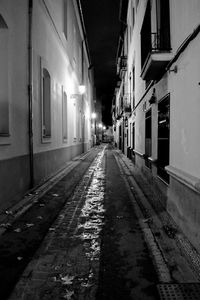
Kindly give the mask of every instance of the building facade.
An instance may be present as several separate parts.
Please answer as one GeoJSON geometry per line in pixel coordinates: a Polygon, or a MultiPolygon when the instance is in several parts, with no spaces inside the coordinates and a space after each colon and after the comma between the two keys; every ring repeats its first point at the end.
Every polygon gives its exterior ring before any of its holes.
{"type": "Polygon", "coordinates": [[[200,58],[199,54],[200,46],[200,2],[196,0],[187,1],[165,0],[123,0],[121,4],[122,33],[121,33],[118,51],[118,78],[113,109],[113,116],[116,144],[125,154],[129,156],[145,175],[148,180],[163,192],[166,208],[196,248],[200,251],[200,162],[199,158],[200,148],[199,132],[200,124],[200,58]]]}
{"type": "Polygon", "coordinates": [[[46,179],[64,166],[66,162],[89,149],[92,144],[91,114],[94,109],[93,98],[93,79],[89,54],[81,8],[79,1],[72,0],[21,0],[17,1],[9,0],[3,0],[0,4],[0,123],[0,209],[4,209],[17,202],[20,197],[28,190],[46,179]],[[80,90],[85,88],[85,94],[80,90]]]}

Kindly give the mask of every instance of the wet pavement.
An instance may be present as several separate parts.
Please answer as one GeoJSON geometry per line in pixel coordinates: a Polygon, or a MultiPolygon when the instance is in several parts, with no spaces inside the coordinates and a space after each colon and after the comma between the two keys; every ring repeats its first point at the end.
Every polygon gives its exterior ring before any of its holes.
{"type": "Polygon", "coordinates": [[[106,182],[104,206],[105,212],[105,223],[102,232],[100,263],[99,284],[97,299],[150,299],[157,299],[156,285],[158,278],[156,273],[143,236],[138,220],[134,211],[130,197],[114,156],[111,151],[107,151],[106,156],[106,182]]]}
{"type": "MultiPolygon", "coordinates": [[[[106,145],[102,145],[94,149],[73,166],[69,173],[58,180],[45,194],[35,199],[29,209],[15,220],[0,237],[0,281],[1,299],[20,300],[45,300],[54,299],[129,300],[152,300],[161,299],[158,293],[162,283],[193,282],[198,282],[198,277],[190,268],[178,251],[174,243],[177,231],[173,231],[173,236],[167,236],[166,229],[156,218],[156,213],[151,211],[147,204],[144,204],[145,198],[134,179],[132,172],[133,167],[125,157],[117,151],[106,145]],[[169,256],[175,255],[173,262],[167,255],[167,249],[169,256]],[[173,253],[169,245],[174,247],[173,253]],[[165,249],[166,253],[162,252],[161,248],[165,249]],[[164,239],[166,245],[162,245],[164,239]]],[[[177,299],[168,297],[163,299],[177,299]]],[[[169,232],[172,232],[168,223],[169,232]]]]}

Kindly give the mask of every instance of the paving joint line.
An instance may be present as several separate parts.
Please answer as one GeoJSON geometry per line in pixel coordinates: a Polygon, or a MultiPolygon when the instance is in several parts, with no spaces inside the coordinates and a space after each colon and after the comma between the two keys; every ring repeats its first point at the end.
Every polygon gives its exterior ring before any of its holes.
{"type": "Polygon", "coordinates": [[[148,223],[144,223],[143,220],[147,217],[145,217],[141,208],[131,188],[130,182],[128,177],[123,173],[124,167],[120,162],[120,158],[118,155],[118,157],[114,154],[115,158],[120,170],[125,183],[133,205],[135,211],[138,218],[138,221],[141,229],[144,235],[145,240],[148,248],[153,258],[153,262],[160,282],[165,283],[167,283],[172,282],[172,278],[168,267],[167,266],[166,260],[160,247],[148,223]]]}

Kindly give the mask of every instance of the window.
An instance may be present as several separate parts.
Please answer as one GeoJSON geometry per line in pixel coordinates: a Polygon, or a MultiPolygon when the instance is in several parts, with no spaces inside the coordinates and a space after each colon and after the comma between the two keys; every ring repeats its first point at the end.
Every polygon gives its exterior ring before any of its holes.
{"type": "Polygon", "coordinates": [[[83,127],[82,120],[82,113],[80,109],[79,111],[79,121],[78,119],[79,125],[79,141],[83,140],[82,139],[82,128],[83,130],[82,125],[83,127]]]}
{"type": "Polygon", "coordinates": [[[170,124],[170,99],[169,94],[168,96],[163,99],[163,100],[159,102],[158,107],[158,152],[157,173],[164,181],[169,182],[169,176],[165,170],[165,166],[169,165],[169,144],[170,124]]]}
{"type": "Polygon", "coordinates": [[[156,18],[157,23],[157,27],[156,34],[157,35],[155,45],[157,51],[157,49],[164,50],[169,50],[171,49],[170,36],[170,15],[169,4],[169,0],[161,1],[163,0],[156,0],[156,12],[157,20],[156,18]]]}
{"type": "Polygon", "coordinates": [[[135,8],[133,6],[132,11],[132,27],[134,27],[135,21],[135,8]]]}
{"type": "Polygon", "coordinates": [[[150,1],[148,0],[147,6],[146,10],[142,27],[141,32],[141,67],[143,68],[149,53],[151,52],[151,8],[150,1]]]}
{"type": "Polygon", "coordinates": [[[72,43],[73,55],[73,67],[76,71],[77,65],[77,37],[76,28],[77,27],[73,26],[73,39],[72,43]]]}
{"type": "Polygon", "coordinates": [[[64,0],[63,3],[63,29],[65,37],[67,40],[68,34],[68,0],[64,0]]]}
{"type": "Polygon", "coordinates": [[[135,67],[133,67],[132,72],[132,106],[134,109],[135,105],[135,67]]]}
{"type": "Polygon", "coordinates": [[[42,88],[42,122],[43,136],[44,138],[48,138],[51,137],[51,80],[49,72],[48,73],[47,69],[43,68],[42,88]]]}
{"type": "Polygon", "coordinates": [[[67,118],[67,111],[68,113],[67,106],[67,96],[66,92],[63,92],[62,105],[62,127],[63,137],[63,141],[65,141],[66,142],[68,137],[68,133],[67,118]]]}
{"type": "Polygon", "coordinates": [[[151,108],[145,115],[145,165],[149,168],[151,168],[151,163],[148,159],[148,157],[150,157],[152,153],[152,149],[151,151],[152,145],[152,123],[151,112],[151,108]]]}
{"type": "Polygon", "coordinates": [[[9,136],[9,110],[8,91],[8,27],[5,21],[1,15],[0,16],[0,67],[0,118],[0,136],[9,136]]]}
{"type": "Polygon", "coordinates": [[[74,103],[73,108],[73,117],[72,115],[73,119],[73,123],[74,137],[74,141],[76,141],[77,137],[77,112],[76,103],[74,103]]]}
{"type": "MultiPolygon", "coordinates": [[[[132,149],[135,150],[135,123],[136,122],[132,123],[132,149]]],[[[132,155],[132,160],[135,164],[135,153],[133,150],[132,155]]]]}
{"type": "Polygon", "coordinates": [[[82,67],[82,58],[83,60],[82,55],[83,55],[82,52],[82,46],[78,45],[78,71],[79,79],[80,83],[82,80],[82,70],[83,72],[82,67]]]}
{"type": "Polygon", "coordinates": [[[150,5],[152,1],[148,0],[147,6],[142,27],[141,32],[141,64],[142,68],[147,62],[148,57],[150,53],[169,52],[171,48],[170,41],[170,21],[169,4],[169,0],[162,1],[160,0],[155,0],[155,7],[150,5]]]}

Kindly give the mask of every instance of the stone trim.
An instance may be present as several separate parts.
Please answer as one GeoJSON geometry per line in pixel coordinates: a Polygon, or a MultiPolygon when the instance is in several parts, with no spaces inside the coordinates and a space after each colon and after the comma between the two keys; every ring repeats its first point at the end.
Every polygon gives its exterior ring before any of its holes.
{"type": "Polygon", "coordinates": [[[166,166],[165,169],[170,176],[174,178],[178,181],[185,185],[196,192],[200,194],[200,179],[185,172],[179,169],[169,165],[170,166],[166,166]]]}
{"type": "Polygon", "coordinates": [[[138,155],[142,157],[144,156],[144,154],[134,149],[133,148],[133,152],[138,155]]]}

